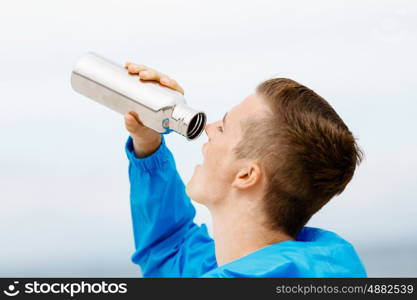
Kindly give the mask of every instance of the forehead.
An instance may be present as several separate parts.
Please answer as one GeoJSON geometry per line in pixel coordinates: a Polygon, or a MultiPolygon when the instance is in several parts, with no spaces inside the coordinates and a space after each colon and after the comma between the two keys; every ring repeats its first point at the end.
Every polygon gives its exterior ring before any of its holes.
{"type": "Polygon", "coordinates": [[[259,115],[266,111],[266,105],[264,101],[259,94],[253,93],[245,98],[242,102],[232,108],[229,112],[227,118],[237,121],[245,117],[254,117],[259,115]]]}

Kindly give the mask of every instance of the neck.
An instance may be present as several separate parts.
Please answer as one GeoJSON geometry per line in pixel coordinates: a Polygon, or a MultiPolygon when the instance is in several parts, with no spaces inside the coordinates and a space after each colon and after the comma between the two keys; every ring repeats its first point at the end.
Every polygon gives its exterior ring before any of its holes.
{"type": "Polygon", "coordinates": [[[235,201],[224,201],[221,207],[210,208],[213,219],[213,230],[215,245],[216,259],[219,266],[238,259],[264,247],[281,242],[294,239],[281,231],[275,231],[268,228],[265,224],[265,219],[261,217],[264,213],[260,211],[258,207],[254,207],[253,203],[261,203],[252,199],[245,199],[242,197],[235,201]],[[231,202],[235,205],[230,205],[231,202]]]}

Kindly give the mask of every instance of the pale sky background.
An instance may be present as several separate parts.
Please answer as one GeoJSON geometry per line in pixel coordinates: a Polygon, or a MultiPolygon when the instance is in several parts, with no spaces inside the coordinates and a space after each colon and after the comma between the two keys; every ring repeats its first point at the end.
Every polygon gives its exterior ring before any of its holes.
{"type": "MultiPolygon", "coordinates": [[[[2,4],[0,14],[0,276],[79,277],[140,277],[139,268],[129,260],[134,250],[129,205],[128,162],[123,148],[127,137],[122,116],[74,92],[70,86],[70,73],[77,58],[90,50],[121,64],[128,60],[149,65],[170,75],[184,87],[187,101],[194,107],[205,111],[211,123],[252,92],[259,82],[273,76],[289,77],[307,85],[330,102],[357,137],[366,157],[346,191],[323,208],[308,224],[337,232],[353,243],[362,258],[370,276],[417,276],[417,207],[415,191],[417,184],[417,91],[417,2],[413,1],[86,1],[7,1],[2,4]]],[[[175,156],[179,171],[185,182],[190,179],[194,165],[202,160],[200,149],[207,137],[191,142],[173,132],[167,136],[167,143],[175,156]]],[[[198,206],[197,221],[211,225],[210,216],[205,208],[198,206]]]]}

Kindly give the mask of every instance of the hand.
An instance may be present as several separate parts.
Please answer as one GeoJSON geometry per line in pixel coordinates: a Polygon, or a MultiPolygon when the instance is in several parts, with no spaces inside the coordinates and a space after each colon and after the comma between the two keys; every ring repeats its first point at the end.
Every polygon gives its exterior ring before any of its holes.
{"type": "Polygon", "coordinates": [[[138,65],[130,62],[126,62],[125,67],[130,74],[138,74],[141,80],[150,80],[159,82],[162,85],[170,88],[184,94],[184,90],[176,81],[172,79],[168,76],[156,70],[151,68],[144,65],[138,65]]]}
{"type": "MultiPolygon", "coordinates": [[[[137,157],[144,157],[151,154],[157,150],[161,142],[161,137],[159,133],[143,125],[137,113],[132,111],[124,115],[125,126],[133,140],[134,150],[137,157]]],[[[177,82],[166,75],[144,65],[138,65],[130,62],[126,62],[125,67],[130,74],[138,74],[141,80],[151,80],[159,82],[161,84],[184,94],[184,90],[182,88],[177,82]]]]}

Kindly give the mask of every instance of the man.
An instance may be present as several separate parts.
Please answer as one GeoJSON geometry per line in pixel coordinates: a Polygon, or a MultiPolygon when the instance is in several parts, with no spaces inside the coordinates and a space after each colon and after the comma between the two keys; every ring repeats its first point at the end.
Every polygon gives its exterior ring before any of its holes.
{"type": "MultiPolygon", "coordinates": [[[[351,132],[328,103],[314,92],[292,80],[279,78],[268,80],[260,84],[254,93],[228,112],[222,120],[206,125],[205,130],[209,140],[202,148],[204,162],[195,168],[193,176],[185,187],[177,171],[173,156],[165,144],[164,137],[140,123],[140,116],[133,112],[125,115],[125,125],[130,135],[125,147],[129,160],[130,197],[136,250],[131,260],[140,266],[144,277],[366,277],[365,269],[351,244],[332,232],[304,226],[310,218],[315,213],[334,196],[342,192],[352,177],[356,166],[361,161],[361,153],[351,132]],[[209,236],[205,225],[198,226],[193,221],[195,211],[190,198],[204,205],[209,209],[213,219],[213,239],[209,236]]],[[[127,62],[125,68],[132,74],[139,74],[141,80],[154,80],[165,86],[184,93],[178,83],[164,74],[145,66],[127,62]]]]}

